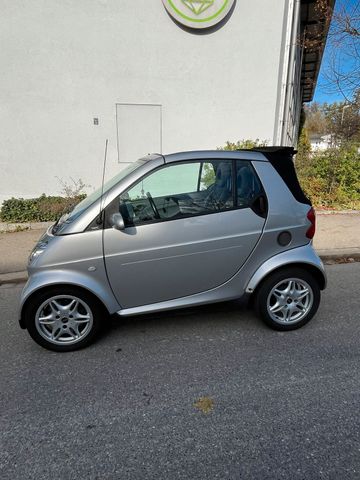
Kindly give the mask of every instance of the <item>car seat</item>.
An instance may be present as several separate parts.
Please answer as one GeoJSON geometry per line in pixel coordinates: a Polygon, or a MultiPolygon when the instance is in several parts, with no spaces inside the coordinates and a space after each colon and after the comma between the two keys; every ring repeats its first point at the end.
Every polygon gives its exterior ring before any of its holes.
{"type": "Polygon", "coordinates": [[[205,206],[219,209],[223,208],[232,196],[231,192],[232,180],[232,166],[230,162],[221,162],[218,166],[216,172],[215,183],[208,189],[209,193],[206,199],[205,206]]]}

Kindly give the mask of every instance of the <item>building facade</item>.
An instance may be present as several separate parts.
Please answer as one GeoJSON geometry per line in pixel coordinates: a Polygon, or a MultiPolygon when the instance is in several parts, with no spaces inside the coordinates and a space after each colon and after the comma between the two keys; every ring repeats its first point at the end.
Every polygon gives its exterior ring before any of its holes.
{"type": "Polygon", "coordinates": [[[105,139],[109,140],[106,177],[111,176],[128,163],[149,152],[170,152],[195,149],[212,149],[222,146],[227,140],[259,139],[271,144],[296,145],[302,101],[311,101],[320,64],[324,41],[317,51],[304,55],[300,39],[317,23],[314,2],[310,0],[247,1],[243,0],[28,0],[24,2],[5,1],[2,5],[1,27],[2,47],[0,54],[2,69],[0,80],[1,149],[0,201],[10,197],[30,197],[44,194],[59,194],[62,183],[80,179],[92,189],[98,186],[101,180],[105,139]]]}
{"type": "Polygon", "coordinates": [[[329,134],[324,135],[318,134],[310,134],[309,139],[311,147],[311,151],[314,152],[324,151],[334,146],[334,140],[333,135],[329,134]]]}

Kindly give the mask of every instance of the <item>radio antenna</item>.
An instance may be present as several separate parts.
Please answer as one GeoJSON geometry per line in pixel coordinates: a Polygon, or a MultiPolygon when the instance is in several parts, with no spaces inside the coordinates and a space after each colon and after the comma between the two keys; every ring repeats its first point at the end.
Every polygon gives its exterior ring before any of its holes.
{"type": "Polygon", "coordinates": [[[106,139],[105,143],[104,160],[103,164],[102,181],[101,189],[100,206],[100,210],[99,215],[98,224],[101,224],[103,221],[102,209],[103,201],[104,187],[105,175],[106,167],[107,155],[108,139],[106,139]]]}

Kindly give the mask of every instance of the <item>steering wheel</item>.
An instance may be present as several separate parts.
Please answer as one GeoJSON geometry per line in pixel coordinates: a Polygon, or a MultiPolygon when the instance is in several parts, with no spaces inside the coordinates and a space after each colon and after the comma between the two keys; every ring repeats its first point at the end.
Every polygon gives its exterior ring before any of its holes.
{"type": "Polygon", "coordinates": [[[149,201],[151,207],[154,213],[154,215],[156,219],[160,219],[161,218],[159,212],[153,199],[149,191],[148,193],[147,191],[146,195],[149,201]]]}

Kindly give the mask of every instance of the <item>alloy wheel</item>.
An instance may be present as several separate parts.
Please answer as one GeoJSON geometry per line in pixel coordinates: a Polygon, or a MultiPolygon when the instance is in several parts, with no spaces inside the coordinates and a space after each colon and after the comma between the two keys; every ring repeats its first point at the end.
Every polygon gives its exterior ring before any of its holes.
{"type": "Polygon", "coordinates": [[[37,310],[35,317],[35,325],[39,334],[48,341],[57,345],[70,345],[78,342],[88,335],[92,328],[93,324],[93,314],[86,302],[75,296],[71,295],[56,295],[44,301],[37,310]]]}
{"type": "Polygon", "coordinates": [[[304,280],[297,278],[289,278],[280,281],[272,288],[267,298],[267,310],[269,315],[275,322],[286,325],[297,323],[304,319],[311,309],[314,299],[313,291],[309,284],[304,280]]]}

